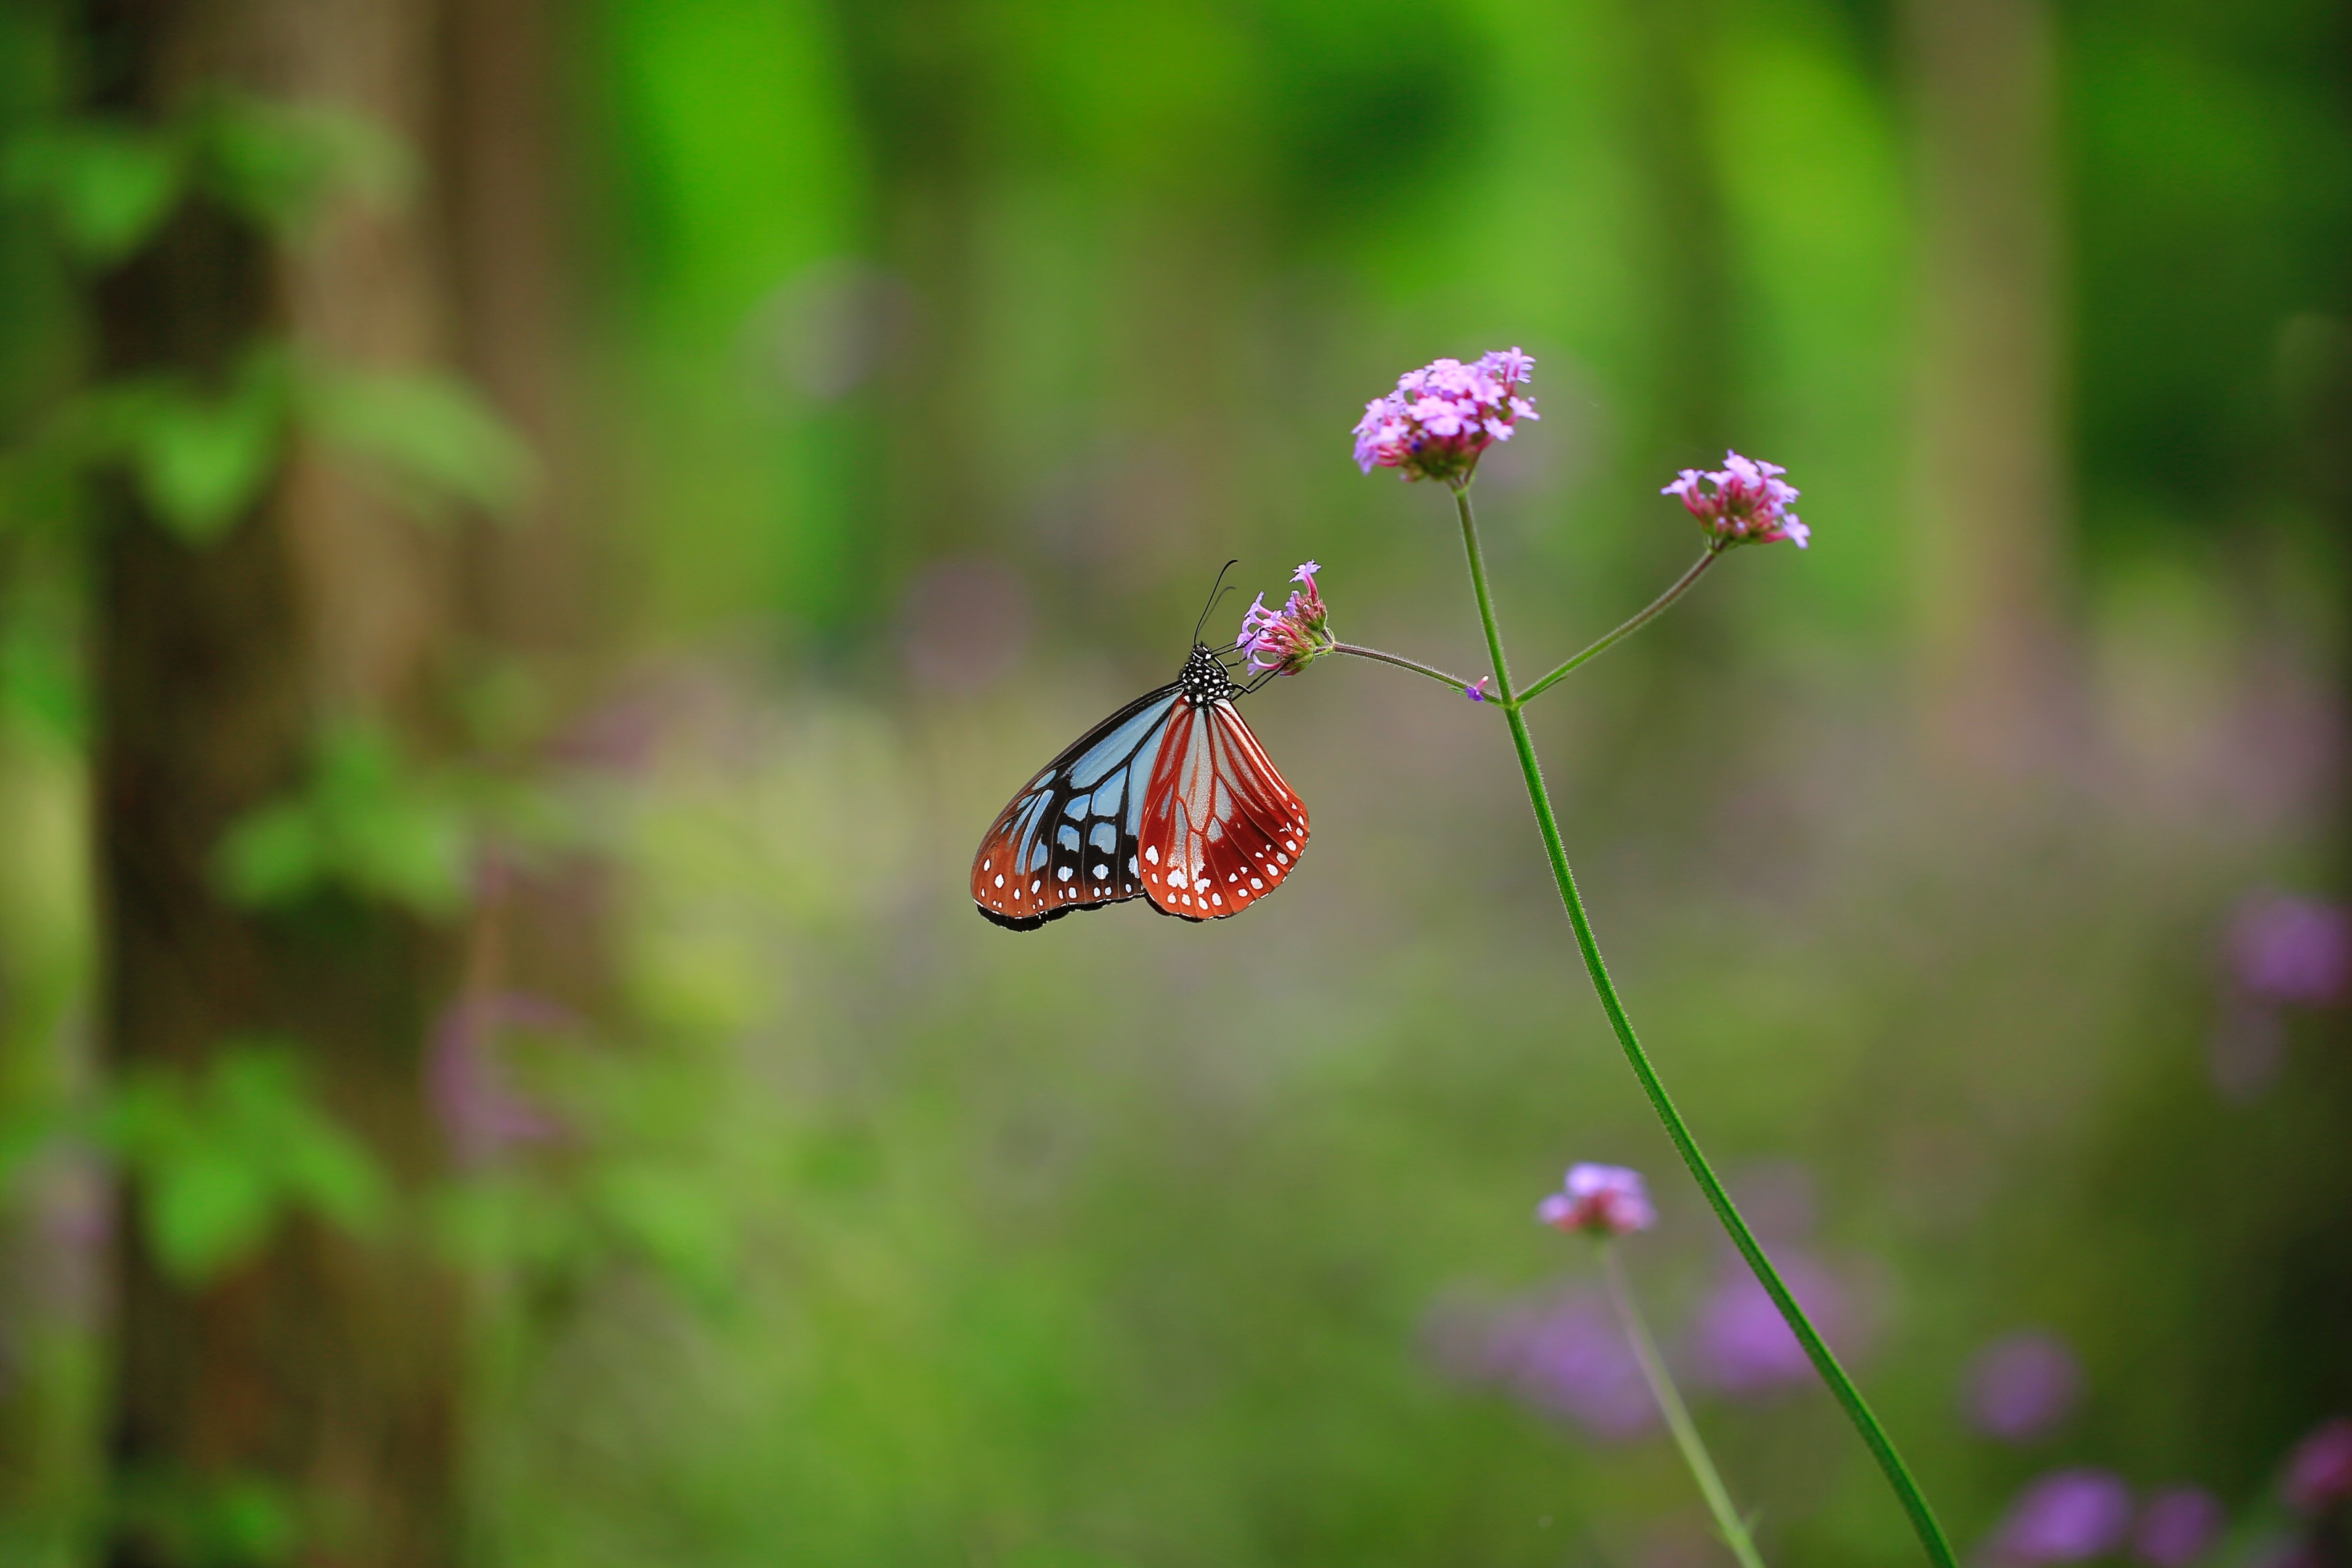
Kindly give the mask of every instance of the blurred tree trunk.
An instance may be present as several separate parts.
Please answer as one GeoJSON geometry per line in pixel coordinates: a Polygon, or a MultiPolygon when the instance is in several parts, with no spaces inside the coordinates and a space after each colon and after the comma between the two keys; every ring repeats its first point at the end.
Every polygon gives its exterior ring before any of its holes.
{"type": "Polygon", "coordinates": [[[1920,621],[1936,742],[1958,757],[1999,769],[2031,765],[2061,744],[2070,684],[2062,632],[2067,506],[2063,451],[2062,268],[2056,161],[2055,69],[2051,21],[2041,0],[1910,0],[1908,14],[1917,151],[1920,336],[1909,508],[1918,541],[1920,621]]]}
{"type": "MultiPolygon", "coordinates": [[[[447,746],[449,652],[465,623],[562,632],[540,608],[565,582],[540,525],[497,543],[422,528],[383,496],[299,447],[268,496],[217,545],[188,548],[121,499],[100,545],[97,670],[100,730],[97,819],[104,931],[104,1026],[112,1066],[201,1063],[234,1037],[272,1033],[299,1041],[324,1104],[411,1191],[443,1158],[424,1089],[422,1047],[463,965],[458,939],[390,909],[356,901],[303,914],[254,915],[224,901],[209,872],[222,834],[244,815],[299,785],[321,721],[354,717],[390,728],[415,755],[447,746]]],[[[166,367],[213,376],[257,334],[280,335],[314,361],[376,371],[469,364],[519,404],[526,429],[548,421],[548,376],[532,367],[551,320],[528,273],[547,262],[545,169],[527,118],[542,110],[538,14],[530,0],[479,0],[446,14],[432,0],[100,0],[86,16],[101,108],[156,117],[207,84],[359,112],[468,174],[390,213],[339,200],[301,244],[280,247],[197,207],[101,290],[102,354],[111,374],[166,367]]],[[[189,1495],[259,1481],[293,1504],[307,1559],[357,1564],[438,1564],[456,1558],[461,1329],[456,1284],[413,1224],[365,1243],[305,1220],[281,1229],[262,1256],[199,1290],[166,1279],[135,1223],[121,1226],[117,1390],[110,1457],[120,1485],[189,1495]]],[[[110,1548],[121,1564],[169,1560],[154,1531],[124,1531],[110,1548]]]]}

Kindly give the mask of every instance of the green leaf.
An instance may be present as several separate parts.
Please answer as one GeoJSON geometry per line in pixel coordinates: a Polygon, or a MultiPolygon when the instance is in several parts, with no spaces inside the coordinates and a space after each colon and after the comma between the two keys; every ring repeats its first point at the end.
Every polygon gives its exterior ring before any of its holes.
{"type": "Polygon", "coordinates": [[[86,121],[43,128],[13,142],[0,161],[0,175],[11,194],[42,202],[53,211],[67,246],[83,258],[104,265],[121,261],[145,244],[174,205],[184,185],[185,161],[182,147],[173,137],[106,121],[86,121]]]}
{"type": "Polygon", "coordinates": [[[526,499],[536,479],[536,464],[525,441],[463,380],[435,373],[343,373],[318,376],[304,409],[320,436],[334,446],[379,464],[423,515],[437,518],[454,505],[467,505],[495,514],[509,511],[526,499]]]}
{"type": "Polygon", "coordinates": [[[215,883],[229,900],[248,908],[289,908],[331,888],[399,905],[430,920],[451,917],[465,908],[472,837],[461,804],[440,780],[418,775],[405,765],[387,731],[371,722],[350,721],[330,725],[320,737],[310,776],[296,795],[260,807],[230,827],[215,854],[215,883]]]}
{"type": "Polygon", "coordinates": [[[302,1538],[299,1510],[282,1485],[251,1473],[209,1471],[202,1475],[155,1466],[125,1466],[115,1473],[109,1510],[113,1532],[138,1543],[140,1560],[174,1563],[185,1568],[273,1568],[292,1560],[302,1538]]]}
{"type": "Polygon", "coordinates": [[[234,825],[220,847],[215,870],[223,893],[234,903],[247,908],[278,907],[297,901],[326,879],[321,853],[307,808],[297,803],[282,802],[262,807],[234,825]]]}
{"type": "Polygon", "coordinates": [[[282,1043],[261,1041],[226,1046],[201,1078],[152,1068],[122,1085],[100,1126],[139,1186],[149,1243],[163,1273],[184,1285],[201,1286],[257,1252],[289,1212],[304,1209],[362,1236],[373,1231],[388,1204],[388,1184],[366,1150],[310,1100],[298,1058],[282,1043]]]}
{"type": "Polygon", "coordinates": [[[372,120],[332,107],[288,103],[222,93],[193,118],[206,186],[226,206],[288,237],[299,237],[313,224],[328,199],[346,191],[387,210],[406,200],[418,182],[418,163],[402,139],[372,120]]]}
{"type": "Polygon", "coordinates": [[[716,1300],[724,1295],[735,1260],[734,1238],[723,1209],[703,1184],[682,1173],[640,1163],[617,1166],[604,1173],[596,1194],[602,1214],[620,1237],[641,1253],[675,1283],[702,1298],[716,1300]]]}
{"type": "Polygon", "coordinates": [[[268,1184],[267,1171],[247,1159],[243,1151],[193,1140],[170,1160],[157,1164],[149,1175],[146,1215],[150,1239],[160,1267],[170,1278],[202,1284],[257,1250],[278,1217],[278,1195],[268,1184]]]}
{"type": "Polygon", "coordinates": [[[282,349],[259,344],[245,353],[226,392],[212,397],[197,394],[174,376],[153,376],[117,384],[100,394],[95,437],[98,451],[121,450],[129,457],[140,491],[162,525],[194,545],[214,542],[251,506],[273,478],[282,451],[288,399],[287,361],[282,349]]]}
{"type": "Polygon", "coordinates": [[[189,400],[161,403],[151,415],[134,447],[138,476],[143,495],[162,521],[190,543],[208,543],[221,536],[257,498],[273,472],[279,449],[278,411],[235,399],[211,405],[189,400]]]}

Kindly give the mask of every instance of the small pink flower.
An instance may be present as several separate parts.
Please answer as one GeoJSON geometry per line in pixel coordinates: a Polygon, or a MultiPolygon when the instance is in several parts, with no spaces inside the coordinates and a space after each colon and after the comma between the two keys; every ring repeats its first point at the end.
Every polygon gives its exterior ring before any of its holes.
{"type": "Polygon", "coordinates": [[[1628,1168],[1580,1163],[1568,1171],[1563,1191],[1546,1196],[1536,1212],[1538,1221],[1560,1230],[1614,1236],[1649,1229],[1656,1219],[1640,1173],[1628,1168]]]}
{"type": "Polygon", "coordinates": [[[1744,543],[1794,542],[1801,550],[1809,544],[1810,530],[1787,506],[1801,493],[1780,478],[1787,471],[1779,465],[1748,459],[1735,452],[1727,452],[1725,468],[1717,472],[1685,468],[1661,493],[1677,497],[1718,548],[1744,543]]]}
{"type": "Polygon", "coordinates": [[[1482,676],[1474,683],[1465,689],[1465,696],[1473,702],[1483,702],[1489,700],[1486,689],[1492,680],[1492,676],[1482,676]]]}
{"type": "Polygon", "coordinates": [[[1294,674],[1329,651],[1334,640],[1328,626],[1328,611],[1314,580],[1319,565],[1311,560],[1299,565],[1291,581],[1303,584],[1303,591],[1294,591],[1278,612],[1266,609],[1262,593],[1245,612],[1235,647],[1246,652],[1252,669],[1274,670],[1282,675],[1294,674]]]}
{"type": "Polygon", "coordinates": [[[1396,390],[1370,403],[1355,429],[1355,457],[1365,474],[1376,467],[1396,468],[1405,480],[1431,478],[1464,484],[1487,446],[1509,439],[1517,421],[1538,419],[1533,402],[1517,392],[1530,378],[1535,360],[1517,348],[1488,353],[1472,366],[1446,357],[1400,376],[1396,390]]]}

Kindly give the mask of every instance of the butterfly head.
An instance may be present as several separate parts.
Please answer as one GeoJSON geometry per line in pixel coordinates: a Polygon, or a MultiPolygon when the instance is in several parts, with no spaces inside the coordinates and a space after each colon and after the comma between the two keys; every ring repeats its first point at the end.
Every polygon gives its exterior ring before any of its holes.
{"type": "Polygon", "coordinates": [[[1239,689],[1217,652],[1204,644],[1196,643],[1178,678],[1177,683],[1181,695],[1195,708],[1208,707],[1221,700],[1229,700],[1239,689]]]}

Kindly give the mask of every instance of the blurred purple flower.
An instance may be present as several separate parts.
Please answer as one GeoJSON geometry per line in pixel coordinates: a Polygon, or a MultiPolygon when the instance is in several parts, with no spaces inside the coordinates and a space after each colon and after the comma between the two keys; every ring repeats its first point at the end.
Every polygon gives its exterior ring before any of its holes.
{"type": "Polygon", "coordinates": [[[2196,1487],[2169,1489],[2151,1495],[2144,1507],[2131,1543],[2134,1555],[2152,1568],[2186,1568],[2201,1557],[2219,1534],[2225,1519],[2221,1505],[2212,1494],[2196,1487]]]}
{"type": "Polygon", "coordinates": [[[1636,1363],[1608,1306],[1597,1294],[1580,1291],[1507,1312],[1495,1323],[1488,1342],[1488,1364],[1515,1394],[1538,1410],[1572,1419],[1593,1436],[1617,1441],[1646,1432],[1656,1419],[1654,1405],[1636,1363]]]}
{"type": "Polygon", "coordinates": [[[1787,506],[1801,493],[1780,478],[1787,470],[1779,465],[1750,459],[1727,450],[1725,468],[1717,471],[1685,469],[1660,493],[1677,497],[1713,542],[1720,547],[1788,541],[1803,549],[1809,544],[1810,530],[1787,506]]]}
{"type": "Polygon", "coordinates": [[[557,1029],[573,1023],[570,1015],[546,1000],[516,992],[461,997],[446,1009],[435,1027],[425,1066],[428,1100],[462,1163],[478,1166],[515,1145],[551,1139],[562,1131],[556,1120],[511,1087],[494,1045],[500,1032],[509,1028],[557,1029]]]}
{"type": "Polygon", "coordinates": [[[2327,1421],[2305,1438],[2290,1457],[2283,1489],[2287,1503],[2301,1513],[2316,1513],[2352,1497],[2352,1418],[2337,1417],[2327,1421]]]}
{"type": "Polygon", "coordinates": [[[1355,458],[1367,475],[1375,466],[1399,468],[1402,479],[1437,479],[1458,483],[1465,480],[1488,445],[1509,440],[1517,419],[1538,420],[1532,401],[1518,393],[1530,377],[1535,361],[1516,348],[1488,353],[1473,365],[1444,357],[1399,377],[1396,390],[1369,403],[1355,430],[1355,458]]]}
{"type": "Polygon", "coordinates": [[[2013,1334],[1991,1342],[1972,1358],[1963,1374],[1962,1406],[1969,1424],[1983,1434],[2011,1443],[2026,1443],[2047,1434],[2076,1406],[2084,1382],[2079,1363],[2067,1345],[2055,1335],[2039,1331],[2013,1334]]]}
{"type": "MultiPolygon", "coordinates": [[[[1703,1302],[1690,1331],[1692,1359],[1698,1376],[1715,1388],[1730,1394],[1759,1394],[1813,1379],[1810,1359],[1769,1295],[1741,1259],[1727,1258],[1718,1284],[1703,1302]]],[[[1826,1341],[1836,1342],[1848,1326],[1844,1292],[1823,1268],[1800,1254],[1785,1254],[1775,1260],[1782,1279],[1826,1341]]]]}
{"type": "Polygon", "coordinates": [[[2104,1470],[2083,1468],[2051,1473],[2030,1486],[2011,1505],[1990,1543],[1989,1558],[2006,1568],[2074,1562],[2106,1554],[2121,1544],[2130,1525],[2133,1509],[2130,1489],[2119,1477],[2104,1470]]]}
{"type": "Polygon", "coordinates": [[[1568,1418],[1597,1439],[1622,1440],[1645,1432],[1655,1419],[1654,1405],[1610,1309],[1597,1290],[1579,1289],[1527,1297],[1496,1306],[1459,1299],[1441,1302],[1431,1314],[1424,1342],[1442,1373],[1468,1384],[1498,1386],[1543,1415],[1568,1418]]]}
{"type": "Polygon", "coordinates": [[[1586,1163],[1572,1166],[1567,1173],[1563,1191],[1543,1198],[1537,1211],[1538,1221],[1563,1231],[1580,1231],[1596,1235],[1619,1236],[1650,1228],[1655,1222],[1655,1212],[1647,1196],[1641,1174],[1628,1168],[1586,1163]]]}
{"type": "Polygon", "coordinates": [[[1475,702],[1483,702],[1489,700],[1486,689],[1492,680],[1492,676],[1483,676],[1465,689],[1465,697],[1475,702]]]}
{"type": "Polygon", "coordinates": [[[2336,905],[2289,895],[2265,892],[2243,900],[2233,916],[2229,942],[2232,970],[2238,985],[2246,994],[2271,1003],[2317,1005],[2339,1000],[2352,973],[2352,916],[2336,905]]]}

